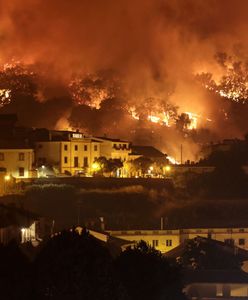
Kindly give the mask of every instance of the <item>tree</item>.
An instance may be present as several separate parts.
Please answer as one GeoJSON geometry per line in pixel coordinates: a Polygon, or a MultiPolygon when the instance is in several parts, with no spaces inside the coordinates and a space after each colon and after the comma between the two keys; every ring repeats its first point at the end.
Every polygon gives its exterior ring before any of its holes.
{"type": "Polygon", "coordinates": [[[149,168],[153,163],[151,159],[143,156],[142,156],[138,158],[133,161],[133,164],[135,168],[137,171],[141,171],[143,175],[147,173],[149,168]]]}
{"type": "Polygon", "coordinates": [[[173,299],[177,300],[182,299],[186,299],[182,291],[182,285],[180,272],[177,266],[169,263],[169,262],[160,252],[149,246],[142,240],[138,245],[133,248],[129,248],[120,254],[115,263],[118,273],[131,299],[151,299],[155,300],[162,299],[173,299]]]}
{"type": "Polygon", "coordinates": [[[90,235],[85,230],[80,235],[76,230],[66,231],[50,239],[40,252],[34,264],[35,280],[35,292],[34,299],[66,299],[71,300],[76,299],[93,300],[106,299],[121,300],[127,299],[123,288],[116,278],[112,264],[112,259],[107,248],[103,246],[100,242],[90,235]]]}

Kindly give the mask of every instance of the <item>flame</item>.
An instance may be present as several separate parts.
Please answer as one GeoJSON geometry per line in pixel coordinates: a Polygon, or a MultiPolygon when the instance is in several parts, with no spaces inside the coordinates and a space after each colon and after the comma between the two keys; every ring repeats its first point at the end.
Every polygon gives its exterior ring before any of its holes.
{"type": "Polygon", "coordinates": [[[0,107],[2,107],[10,103],[11,101],[11,90],[7,89],[0,89],[0,107]]]}
{"type": "Polygon", "coordinates": [[[180,164],[175,158],[171,156],[168,156],[166,157],[172,165],[173,164],[179,165],[180,164]]]}
{"type": "Polygon", "coordinates": [[[185,112],[185,114],[187,114],[189,118],[190,122],[191,123],[187,125],[187,129],[191,130],[196,129],[197,129],[198,125],[198,121],[200,117],[198,114],[191,112],[185,112]]]}

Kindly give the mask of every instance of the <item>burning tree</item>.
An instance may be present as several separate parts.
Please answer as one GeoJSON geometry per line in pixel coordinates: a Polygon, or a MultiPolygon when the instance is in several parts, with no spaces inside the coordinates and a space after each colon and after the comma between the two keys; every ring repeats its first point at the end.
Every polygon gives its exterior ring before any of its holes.
{"type": "Polygon", "coordinates": [[[235,102],[246,103],[248,99],[248,61],[241,62],[230,56],[225,53],[217,53],[215,58],[217,62],[221,67],[224,74],[218,82],[215,81],[211,73],[202,73],[196,75],[197,80],[206,88],[211,91],[218,93],[222,97],[230,99],[235,102]]]}

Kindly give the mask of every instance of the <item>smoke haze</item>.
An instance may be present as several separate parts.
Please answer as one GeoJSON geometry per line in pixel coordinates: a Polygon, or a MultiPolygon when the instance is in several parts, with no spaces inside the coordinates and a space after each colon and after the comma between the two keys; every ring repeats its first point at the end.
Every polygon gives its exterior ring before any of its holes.
{"type": "MultiPolygon", "coordinates": [[[[74,107],[66,100],[61,101],[59,97],[69,97],[65,88],[76,73],[82,76],[99,73],[103,70],[112,70],[120,79],[122,87],[122,99],[130,105],[139,103],[142,107],[143,100],[150,97],[169,99],[181,112],[191,111],[213,121],[208,126],[219,138],[241,136],[248,128],[240,126],[241,122],[221,123],[218,116],[221,110],[229,111],[231,104],[196,84],[195,77],[196,73],[210,72],[216,82],[225,74],[222,66],[216,58],[216,53],[224,52],[238,60],[247,62],[247,41],[246,37],[248,28],[247,16],[248,2],[244,0],[187,0],[154,0],[117,0],[91,0],[52,0],[0,0],[0,64],[8,63],[13,59],[28,64],[32,64],[39,73],[42,92],[36,99],[40,102],[47,102],[45,112],[55,112],[49,126],[58,127],[64,125],[74,107]]],[[[177,140],[176,149],[183,138],[177,133],[159,129],[157,141],[163,139],[166,152],[171,141],[177,140]]],[[[143,141],[129,125],[130,120],[125,115],[120,136],[143,141]]],[[[96,132],[111,134],[118,131],[109,129],[116,120],[108,122],[109,116],[102,118],[100,123],[96,125],[96,132]]],[[[196,145],[187,147],[190,152],[195,152],[196,145]]],[[[28,119],[26,114],[24,119],[28,119]]]]}

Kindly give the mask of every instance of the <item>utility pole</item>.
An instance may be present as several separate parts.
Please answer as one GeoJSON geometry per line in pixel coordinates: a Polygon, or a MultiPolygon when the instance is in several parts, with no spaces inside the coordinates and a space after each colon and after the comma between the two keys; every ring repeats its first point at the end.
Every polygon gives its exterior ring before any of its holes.
{"type": "Polygon", "coordinates": [[[181,166],[183,163],[183,147],[182,143],[180,148],[181,158],[181,166]]]}

